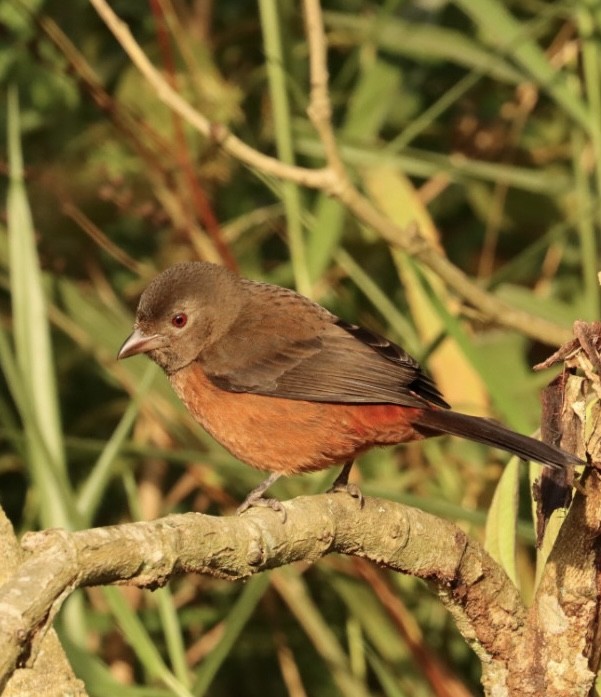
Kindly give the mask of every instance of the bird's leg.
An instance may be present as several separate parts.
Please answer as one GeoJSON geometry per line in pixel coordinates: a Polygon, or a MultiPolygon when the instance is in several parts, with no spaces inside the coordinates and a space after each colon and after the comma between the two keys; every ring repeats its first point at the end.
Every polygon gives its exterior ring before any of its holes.
{"type": "Polygon", "coordinates": [[[332,493],[343,492],[348,494],[359,501],[360,508],[362,508],[364,504],[364,497],[358,486],[356,484],[348,482],[350,472],[354,462],[351,460],[344,464],[343,468],[334,481],[331,487],[327,491],[327,493],[332,493]]]}
{"type": "Polygon", "coordinates": [[[267,498],[263,496],[266,491],[282,474],[278,472],[272,472],[269,476],[249,493],[243,503],[238,507],[237,512],[238,516],[252,507],[268,507],[282,515],[282,522],[286,522],[286,511],[281,502],[274,498],[267,498]]]}

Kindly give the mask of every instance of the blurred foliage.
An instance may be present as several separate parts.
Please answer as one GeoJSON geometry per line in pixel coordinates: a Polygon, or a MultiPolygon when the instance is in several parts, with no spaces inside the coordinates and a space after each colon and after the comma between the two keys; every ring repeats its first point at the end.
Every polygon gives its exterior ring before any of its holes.
{"type": "MultiPolygon", "coordinates": [[[[0,499],[19,533],[40,527],[106,525],[189,510],[229,514],[261,476],[232,458],[193,423],[156,370],[142,358],[116,364],[115,353],[130,330],[136,299],[151,275],[178,260],[203,258],[228,264],[249,277],[301,288],[340,315],[389,335],[424,360],[454,407],[494,414],[525,433],[537,428],[538,391],[550,376],[530,373],[529,366],[551,350],[497,327],[447,293],[438,279],[350,217],[338,203],[321,194],[272,180],[242,167],[166,110],[85,0],[6,0],[0,4],[0,77],[6,108],[0,109],[3,160],[2,201],[11,193],[0,224],[0,499]]],[[[601,175],[601,10],[597,3],[483,0],[324,0],[334,118],[344,157],[358,184],[389,216],[404,224],[416,219],[457,265],[492,293],[564,327],[600,315],[597,270],[601,175]]],[[[281,570],[240,585],[189,576],[154,594],[130,589],[93,589],[70,600],[57,622],[71,661],[92,695],[312,695],[477,695],[479,664],[428,587],[411,578],[365,573],[353,559],[329,558],[312,567],[281,570]]],[[[112,6],[171,84],[212,121],[224,123],[257,150],[310,166],[322,164],[322,147],[308,120],[308,60],[300,3],[283,0],[241,1],[115,0],[112,6]]],[[[481,538],[505,458],[474,444],[442,439],[369,453],[362,459],[361,484],[365,493],[397,499],[453,519],[481,538]]],[[[488,546],[528,596],[534,579],[533,537],[525,467],[511,467],[497,491],[486,530],[488,546]]],[[[330,473],[289,479],[274,488],[281,497],[322,491],[334,475],[330,473]]]]}

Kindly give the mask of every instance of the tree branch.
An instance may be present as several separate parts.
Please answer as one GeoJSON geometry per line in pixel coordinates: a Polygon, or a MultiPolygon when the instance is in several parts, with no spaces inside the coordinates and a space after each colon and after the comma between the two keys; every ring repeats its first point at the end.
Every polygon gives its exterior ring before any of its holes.
{"type": "MultiPolygon", "coordinates": [[[[54,603],[39,602],[38,589],[34,589],[23,604],[36,608],[20,617],[19,610],[10,599],[15,597],[14,590],[9,598],[4,597],[0,602],[0,642],[4,648],[0,656],[0,693],[5,697],[21,697],[25,695],[70,695],[74,697],[86,697],[87,693],[82,682],[75,677],[54,630],[51,625],[50,609],[54,603]],[[33,669],[25,670],[15,670],[26,656],[33,669]]],[[[0,556],[2,563],[0,570],[0,581],[6,584],[11,574],[20,575],[23,553],[19,546],[10,522],[0,508],[0,556]]]]}
{"type": "Polygon", "coordinates": [[[490,657],[506,654],[526,613],[516,590],[499,566],[486,554],[480,544],[451,523],[412,508],[384,500],[367,498],[361,511],[353,498],[338,494],[297,498],[285,503],[288,518],[285,524],[269,510],[253,509],[242,517],[214,517],[197,514],[176,515],[152,522],[123,525],[71,533],[55,530],[27,534],[22,544],[30,556],[0,589],[0,674],[6,677],[26,654],[29,646],[68,594],[78,587],[112,583],[125,583],[148,588],[163,586],[173,576],[188,572],[201,573],[231,580],[246,578],[258,572],[300,560],[313,561],[333,552],[363,557],[391,569],[423,578],[435,587],[468,636],[490,657]]]}

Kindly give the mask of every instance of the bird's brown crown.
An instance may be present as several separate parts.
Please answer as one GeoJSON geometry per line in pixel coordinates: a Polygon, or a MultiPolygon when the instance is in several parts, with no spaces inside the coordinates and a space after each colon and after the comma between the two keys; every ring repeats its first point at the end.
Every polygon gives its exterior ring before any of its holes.
{"type": "Polygon", "coordinates": [[[196,359],[200,352],[222,336],[235,320],[244,300],[240,285],[240,279],[226,268],[205,262],[186,262],[174,265],[160,274],[150,283],[141,296],[136,315],[136,326],[145,336],[160,335],[163,339],[162,345],[149,353],[150,357],[169,373],[179,369],[196,359]]]}
{"type": "Polygon", "coordinates": [[[206,262],[182,262],[170,267],[154,278],[144,291],[140,299],[136,315],[137,320],[141,322],[156,321],[170,317],[172,312],[184,305],[209,305],[222,303],[225,295],[229,298],[237,288],[239,281],[237,276],[224,267],[206,262]]]}

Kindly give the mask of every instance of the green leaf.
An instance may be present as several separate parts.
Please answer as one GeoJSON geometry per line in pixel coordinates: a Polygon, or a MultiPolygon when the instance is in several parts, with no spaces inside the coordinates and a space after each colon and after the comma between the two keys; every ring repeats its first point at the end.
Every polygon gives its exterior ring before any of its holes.
{"type": "Polygon", "coordinates": [[[8,104],[9,187],[7,205],[11,300],[12,304],[15,362],[10,361],[6,341],[2,347],[2,363],[8,370],[7,378],[25,428],[29,463],[40,501],[43,526],[72,528],[77,518],[74,507],[72,493],[66,474],[66,465],[52,347],[43,282],[36,246],[34,225],[24,186],[23,161],[20,144],[19,109],[17,93],[14,88],[9,91],[8,104]]]}
{"type": "Polygon", "coordinates": [[[500,564],[514,584],[519,587],[516,563],[516,533],[518,518],[520,460],[513,456],[505,467],[495,490],[487,518],[485,532],[485,548],[492,557],[500,564]]]}

